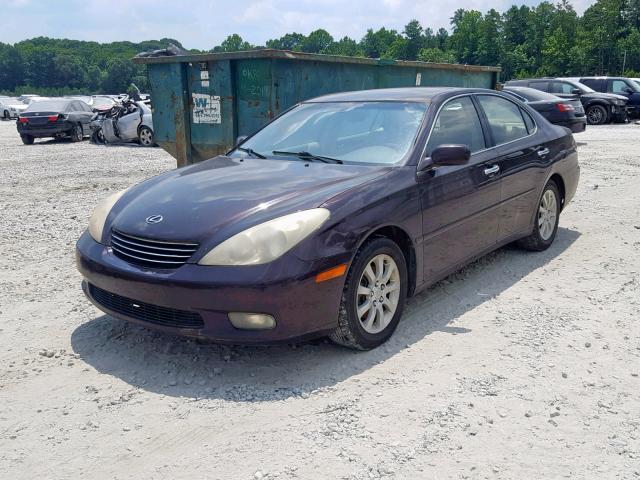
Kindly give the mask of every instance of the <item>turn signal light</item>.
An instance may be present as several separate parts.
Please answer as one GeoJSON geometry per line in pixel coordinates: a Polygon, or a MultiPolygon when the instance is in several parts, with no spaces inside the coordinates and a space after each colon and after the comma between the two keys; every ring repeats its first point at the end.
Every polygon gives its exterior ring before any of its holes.
{"type": "Polygon", "coordinates": [[[316,283],[320,283],[331,279],[340,277],[345,273],[347,268],[347,264],[345,263],[324,271],[316,275],[315,279],[316,283]]]}
{"type": "Polygon", "coordinates": [[[555,105],[558,111],[563,112],[569,112],[574,111],[574,107],[573,106],[569,104],[564,104],[560,103],[555,105]]]}

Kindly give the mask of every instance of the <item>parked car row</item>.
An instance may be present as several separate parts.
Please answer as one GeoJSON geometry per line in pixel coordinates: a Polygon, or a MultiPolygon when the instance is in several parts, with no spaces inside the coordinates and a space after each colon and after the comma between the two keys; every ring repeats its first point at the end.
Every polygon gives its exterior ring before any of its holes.
{"type": "Polygon", "coordinates": [[[637,115],[640,111],[638,107],[640,103],[640,86],[631,80],[620,77],[577,77],[575,78],[545,78],[512,80],[505,83],[505,88],[516,87],[527,87],[554,95],[562,99],[569,100],[579,99],[585,113],[587,123],[591,125],[600,125],[612,122],[625,122],[629,115],[637,115]]]}
{"type": "Polygon", "coordinates": [[[104,95],[97,95],[89,97],[75,96],[52,98],[45,98],[34,96],[25,96],[21,102],[23,107],[14,114],[10,114],[8,118],[17,118],[17,130],[24,144],[29,145],[33,144],[36,138],[68,138],[75,142],[80,141],[89,134],[96,143],[122,143],[135,141],[144,146],[151,146],[155,145],[152,118],[152,111],[144,101],[135,101],[127,95],[115,97],[104,95]]]}

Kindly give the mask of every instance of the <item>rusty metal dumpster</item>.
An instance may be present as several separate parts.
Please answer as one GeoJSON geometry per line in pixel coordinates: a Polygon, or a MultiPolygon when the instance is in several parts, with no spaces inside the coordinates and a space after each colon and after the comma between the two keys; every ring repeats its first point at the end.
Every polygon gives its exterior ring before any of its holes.
{"type": "Polygon", "coordinates": [[[415,86],[450,86],[495,88],[500,70],[496,67],[386,60],[313,54],[266,49],[242,52],[164,57],[133,58],[134,63],[147,64],[153,104],[153,118],[155,138],[158,144],[176,158],[179,166],[207,159],[230,149],[238,136],[251,134],[282,112],[298,102],[324,94],[364,89],[415,86]]]}

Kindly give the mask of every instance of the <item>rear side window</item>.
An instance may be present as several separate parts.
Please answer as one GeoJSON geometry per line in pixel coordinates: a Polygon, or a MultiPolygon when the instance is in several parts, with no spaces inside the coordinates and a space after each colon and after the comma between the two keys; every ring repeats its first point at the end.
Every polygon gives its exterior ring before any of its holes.
{"type": "Polygon", "coordinates": [[[536,127],[536,125],[529,113],[522,109],[521,108],[521,113],[524,119],[527,130],[529,134],[531,134],[535,131],[536,127]]]}
{"type": "Polygon", "coordinates": [[[428,156],[437,146],[445,144],[458,144],[467,145],[472,153],[482,150],[486,147],[482,128],[477,111],[470,97],[460,97],[448,101],[441,109],[435,121],[426,149],[428,156]]]}
{"type": "Polygon", "coordinates": [[[547,81],[532,81],[534,82],[530,82],[529,87],[545,92],[549,92],[549,82],[547,81]]]}
{"type": "Polygon", "coordinates": [[[581,79],[580,82],[581,83],[597,91],[601,90],[602,86],[600,81],[596,79],[581,79]]]}
{"type": "Polygon", "coordinates": [[[518,139],[527,136],[529,133],[519,106],[510,101],[500,97],[487,95],[478,95],[478,99],[484,111],[491,129],[496,145],[507,143],[518,139]]]}

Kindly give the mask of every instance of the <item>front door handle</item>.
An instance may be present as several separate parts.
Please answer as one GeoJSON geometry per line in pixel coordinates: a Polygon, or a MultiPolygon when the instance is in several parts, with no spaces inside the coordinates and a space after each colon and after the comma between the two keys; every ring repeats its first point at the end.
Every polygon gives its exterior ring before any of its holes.
{"type": "Polygon", "coordinates": [[[500,167],[497,165],[495,165],[484,169],[484,174],[488,176],[496,174],[500,171],[500,167]]]}
{"type": "Polygon", "coordinates": [[[547,148],[543,148],[545,149],[538,150],[537,153],[539,157],[543,157],[549,154],[550,150],[547,148]]]}

